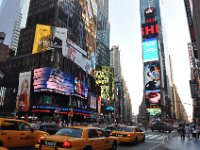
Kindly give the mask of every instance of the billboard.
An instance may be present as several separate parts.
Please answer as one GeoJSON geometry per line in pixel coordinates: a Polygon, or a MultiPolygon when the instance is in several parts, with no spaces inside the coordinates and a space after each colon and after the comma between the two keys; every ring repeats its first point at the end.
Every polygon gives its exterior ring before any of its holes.
{"type": "Polygon", "coordinates": [[[151,61],[153,62],[148,62],[144,63],[144,77],[145,91],[151,90],[152,92],[152,90],[156,91],[160,91],[160,87],[161,89],[160,84],[160,63],[157,61],[151,61]]]}
{"type": "Polygon", "coordinates": [[[144,62],[148,61],[159,60],[158,49],[158,47],[157,38],[150,38],[152,39],[148,39],[144,41],[143,41],[142,45],[143,55],[143,60],[144,62]]]}
{"type": "Polygon", "coordinates": [[[33,46],[32,54],[38,53],[44,51],[45,51],[51,46],[52,36],[52,31],[51,26],[38,24],[36,26],[35,36],[33,46]]]}
{"type": "Polygon", "coordinates": [[[100,86],[101,88],[101,98],[108,100],[113,100],[114,98],[114,71],[113,67],[105,66],[101,66],[103,67],[96,68],[95,76],[96,78],[96,84],[100,86]]]}
{"type": "Polygon", "coordinates": [[[62,54],[63,56],[67,55],[68,48],[67,45],[67,29],[58,27],[54,27],[53,30],[53,47],[62,48],[62,54]]]}
{"type": "Polygon", "coordinates": [[[160,103],[161,100],[161,93],[158,91],[147,91],[146,93],[145,91],[145,95],[146,107],[149,108],[159,108],[160,106],[161,101],[160,103]]]}
{"type": "Polygon", "coordinates": [[[159,26],[157,22],[157,21],[153,22],[150,22],[142,24],[142,37],[145,38],[157,37],[159,32],[159,26]]]}
{"type": "Polygon", "coordinates": [[[160,116],[161,114],[161,109],[159,108],[148,108],[147,111],[149,112],[150,116],[160,116]]]}
{"type": "Polygon", "coordinates": [[[34,78],[33,76],[34,81],[33,84],[34,88],[34,92],[40,92],[45,91],[54,92],[56,93],[68,95],[74,93],[74,78],[72,75],[64,73],[58,69],[54,68],[51,68],[45,67],[43,68],[35,69],[34,72],[34,78]]]}
{"type": "Polygon", "coordinates": [[[95,96],[91,95],[90,96],[90,108],[92,109],[96,109],[97,107],[97,98],[95,96]]]}
{"type": "Polygon", "coordinates": [[[18,99],[17,100],[17,111],[20,112],[25,112],[29,111],[30,103],[30,91],[31,75],[31,71],[28,72],[20,73],[19,76],[18,94],[17,95],[18,99]]]}

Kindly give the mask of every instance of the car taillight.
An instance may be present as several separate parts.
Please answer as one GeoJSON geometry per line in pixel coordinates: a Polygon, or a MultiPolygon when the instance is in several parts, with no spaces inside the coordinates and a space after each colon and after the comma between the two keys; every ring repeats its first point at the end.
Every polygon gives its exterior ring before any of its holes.
{"type": "Polygon", "coordinates": [[[71,146],[71,142],[67,141],[66,140],[63,144],[63,148],[70,148],[71,146]]]}
{"type": "Polygon", "coordinates": [[[129,137],[131,137],[131,134],[126,135],[129,137]]]}
{"type": "Polygon", "coordinates": [[[39,145],[41,143],[41,139],[39,138],[37,142],[39,145]]]}

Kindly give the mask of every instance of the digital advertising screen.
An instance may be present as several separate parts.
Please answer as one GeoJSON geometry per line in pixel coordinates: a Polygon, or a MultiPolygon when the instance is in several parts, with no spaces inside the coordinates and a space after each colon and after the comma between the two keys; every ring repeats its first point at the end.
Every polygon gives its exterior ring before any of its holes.
{"type": "Polygon", "coordinates": [[[143,55],[143,62],[158,60],[159,60],[158,49],[158,47],[157,38],[150,38],[152,39],[148,39],[144,41],[143,41],[142,45],[143,55]]]}
{"type": "Polygon", "coordinates": [[[101,88],[101,96],[103,99],[110,100],[114,99],[114,71],[113,67],[105,66],[101,66],[103,67],[96,68],[95,75],[96,80],[96,84],[100,86],[101,88]]]}
{"type": "Polygon", "coordinates": [[[145,99],[147,108],[159,108],[160,107],[161,97],[161,93],[157,91],[147,91],[149,92],[145,92],[145,99]]]}
{"type": "Polygon", "coordinates": [[[34,78],[33,76],[34,82],[33,84],[34,88],[34,92],[38,92],[47,91],[52,92],[69,95],[69,94],[74,93],[74,78],[72,75],[63,73],[63,72],[58,69],[54,68],[51,68],[46,67],[42,68],[36,69],[34,71],[34,78]]]}
{"type": "Polygon", "coordinates": [[[160,63],[157,61],[151,61],[153,62],[148,62],[144,63],[144,81],[145,91],[160,91],[160,63]]]}
{"type": "Polygon", "coordinates": [[[147,111],[149,112],[150,116],[160,116],[161,114],[161,109],[159,108],[148,108],[147,111]]]}

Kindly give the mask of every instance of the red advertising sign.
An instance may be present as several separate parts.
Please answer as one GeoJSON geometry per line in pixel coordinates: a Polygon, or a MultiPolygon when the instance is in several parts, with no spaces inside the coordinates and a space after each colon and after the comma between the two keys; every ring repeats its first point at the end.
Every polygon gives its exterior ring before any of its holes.
{"type": "Polygon", "coordinates": [[[148,23],[142,24],[142,37],[144,38],[157,37],[159,32],[159,26],[157,22],[152,22],[148,23]]]}

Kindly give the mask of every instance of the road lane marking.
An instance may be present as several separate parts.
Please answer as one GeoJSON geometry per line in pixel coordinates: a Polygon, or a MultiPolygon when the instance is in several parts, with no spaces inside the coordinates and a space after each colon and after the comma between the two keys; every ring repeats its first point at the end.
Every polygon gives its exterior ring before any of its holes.
{"type": "Polygon", "coordinates": [[[146,136],[144,137],[146,138],[148,138],[154,135],[148,135],[146,136]]]}
{"type": "Polygon", "coordinates": [[[147,139],[154,139],[159,137],[161,135],[154,135],[151,137],[147,139]]]}

